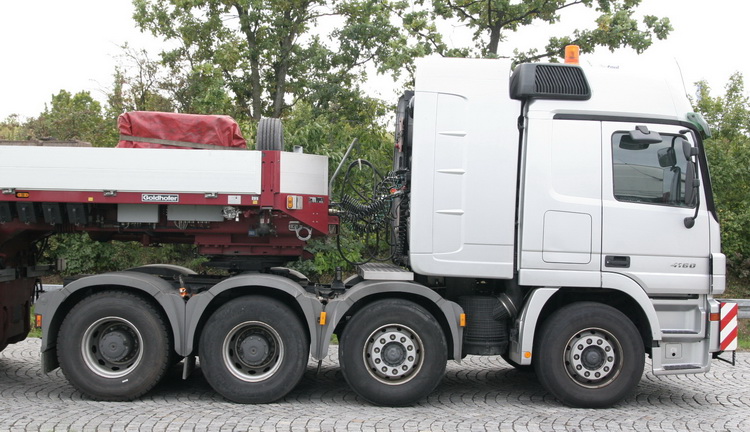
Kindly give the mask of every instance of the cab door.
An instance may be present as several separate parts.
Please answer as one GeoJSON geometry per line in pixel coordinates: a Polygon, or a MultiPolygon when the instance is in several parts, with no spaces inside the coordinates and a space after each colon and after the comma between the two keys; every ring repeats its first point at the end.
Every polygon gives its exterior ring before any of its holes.
{"type": "Polygon", "coordinates": [[[620,273],[636,281],[652,296],[704,294],[709,292],[709,260],[710,252],[708,215],[700,187],[696,187],[697,169],[690,149],[695,146],[691,136],[678,126],[649,124],[602,122],[602,186],[602,272],[620,273]],[[692,226],[687,220],[693,219],[697,205],[699,210],[692,226]]]}

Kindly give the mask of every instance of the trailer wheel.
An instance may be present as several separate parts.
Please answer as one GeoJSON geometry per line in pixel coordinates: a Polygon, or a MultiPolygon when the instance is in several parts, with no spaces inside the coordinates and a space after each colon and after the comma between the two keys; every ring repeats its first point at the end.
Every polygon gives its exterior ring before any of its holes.
{"type": "Polygon", "coordinates": [[[560,309],[545,321],[540,331],[540,337],[535,345],[536,357],[534,364],[538,378],[548,391],[564,404],[575,407],[590,408],[608,407],[620,401],[633,391],[640,380],[644,367],[644,345],[637,328],[624,314],[610,306],[589,302],[573,303],[560,309]]]}
{"type": "Polygon", "coordinates": [[[148,392],[162,379],[169,365],[172,343],[163,319],[150,303],[135,295],[119,291],[108,291],[95,294],[79,302],[67,315],[60,329],[57,352],[62,371],[73,386],[93,399],[115,401],[133,400],[148,392]]]}
{"type": "Polygon", "coordinates": [[[256,138],[256,150],[271,150],[282,151],[284,147],[283,126],[281,120],[277,118],[270,118],[262,117],[258,124],[256,138]]]}
{"type": "Polygon", "coordinates": [[[294,312],[287,306],[275,299],[259,296],[248,296],[235,299],[225,304],[212,314],[202,331],[199,348],[201,368],[210,385],[225,398],[240,403],[269,403],[283,397],[297,385],[306,369],[309,353],[309,344],[306,330],[294,312]]]}
{"type": "Polygon", "coordinates": [[[442,381],[447,361],[447,345],[441,328],[433,316],[422,307],[412,302],[399,299],[377,301],[355,314],[345,327],[340,341],[339,360],[344,377],[355,392],[365,399],[378,405],[397,406],[407,405],[427,396],[442,381]]]}

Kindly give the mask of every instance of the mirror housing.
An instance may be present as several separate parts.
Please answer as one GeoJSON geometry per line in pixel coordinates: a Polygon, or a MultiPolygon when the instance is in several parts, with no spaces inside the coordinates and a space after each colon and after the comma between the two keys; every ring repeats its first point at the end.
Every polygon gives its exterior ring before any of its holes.
{"type": "Polygon", "coordinates": [[[666,147],[658,150],[657,154],[660,167],[664,168],[667,167],[672,167],[677,165],[677,160],[675,151],[673,147],[666,147]]]}
{"type": "Polygon", "coordinates": [[[662,142],[662,136],[657,132],[649,131],[647,127],[638,125],[636,129],[628,132],[628,135],[622,137],[619,144],[619,147],[626,150],[643,150],[648,148],[650,144],[653,144],[662,142]]]}
{"type": "Polygon", "coordinates": [[[685,158],[687,161],[691,161],[693,156],[697,156],[698,154],[698,148],[695,147],[690,144],[687,140],[683,139],[682,140],[682,144],[683,154],[685,158]]]}

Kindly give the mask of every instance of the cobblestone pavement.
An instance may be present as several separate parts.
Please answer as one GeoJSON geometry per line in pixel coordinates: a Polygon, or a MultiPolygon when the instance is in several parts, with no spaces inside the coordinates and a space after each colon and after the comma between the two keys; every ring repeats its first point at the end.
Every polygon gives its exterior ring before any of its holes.
{"type": "Polygon", "coordinates": [[[228,402],[213,392],[198,370],[186,382],[180,379],[181,368],[174,368],[162,384],[138,401],[119,403],[90,401],[69,385],[59,370],[47,375],[40,372],[39,339],[30,339],[0,352],[0,431],[165,430],[225,431],[234,430],[284,430],[307,431],[356,430],[376,431],[393,430],[421,431],[429,430],[473,431],[477,430],[586,431],[614,430],[661,431],[709,430],[714,431],[750,431],[750,353],[738,353],[735,367],[714,360],[711,372],[705,374],[658,377],[646,372],[634,395],[611,409],[573,409],[563,406],[544,390],[532,374],[517,372],[497,357],[468,357],[460,364],[450,361],[444,381],[429,397],[411,407],[401,408],[374,407],[361,400],[343,380],[337,364],[335,346],[318,375],[312,362],[300,385],[282,401],[265,405],[241,405],[228,402]]]}

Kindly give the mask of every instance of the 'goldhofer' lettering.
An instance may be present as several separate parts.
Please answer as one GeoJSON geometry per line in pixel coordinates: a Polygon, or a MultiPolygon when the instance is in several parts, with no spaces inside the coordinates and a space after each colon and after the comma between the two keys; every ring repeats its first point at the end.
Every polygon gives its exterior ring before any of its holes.
{"type": "Polygon", "coordinates": [[[179,202],[179,195],[175,194],[142,194],[142,202],[163,202],[174,203],[179,202]]]}

